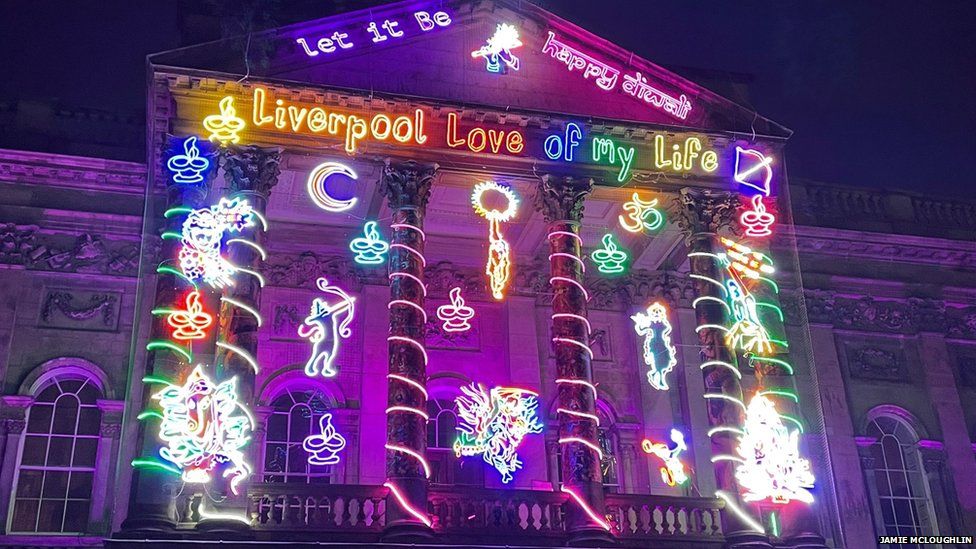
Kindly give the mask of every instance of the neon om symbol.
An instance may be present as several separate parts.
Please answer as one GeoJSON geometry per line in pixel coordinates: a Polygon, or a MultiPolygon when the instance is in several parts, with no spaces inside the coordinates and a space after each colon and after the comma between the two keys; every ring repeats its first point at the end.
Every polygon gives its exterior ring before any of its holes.
{"type": "Polygon", "coordinates": [[[325,377],[334,377],[337,373],[333,365],[339,350],[340,340],[350,337],[351,333],[349,326],[354,316],[354,303],[355,299],[336,286],[330,286],[326,278],[318,278],[317,287],[323,292],[340,299],[335,303],[330,303],[322,298],[314,298],[310,313],[298,330],[298,335],[309,340],[312,344],[312,351],[305,367],[305,374],[311,377],[320,374],[325,377]]]}

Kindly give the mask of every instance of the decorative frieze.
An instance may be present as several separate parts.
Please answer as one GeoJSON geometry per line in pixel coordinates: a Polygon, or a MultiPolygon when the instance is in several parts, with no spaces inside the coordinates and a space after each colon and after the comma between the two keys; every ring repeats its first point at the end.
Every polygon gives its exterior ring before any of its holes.
{"type": "Polygon", "coordinates": [[[58,234],[46,234],[36,225],[0,224],[0,264],[19,265],[31,270],[89,273],[123,276],[136,276],[138,272],[140,247],[138,242],[130,240],[110,240],[102,236],[86,232],[74,237],[58,234]]]}
{"type": "Polygon", "coordinates": [[[847,362],[851,377],[855,378],[875,380],[898,381],[906,382],[910,380],[903,353],[900,349],[890,349],[877,346],[857,347],[850,346],[846,349],[847,357],[847,362]]]}
{"type": "Polygon", "coordinates": [[[118,324],[121,294],[117,292],[99,292],[69,289],[46,289],[40,312],[39,325],[45,327],[106,331],[115,331],[118,324]]]}

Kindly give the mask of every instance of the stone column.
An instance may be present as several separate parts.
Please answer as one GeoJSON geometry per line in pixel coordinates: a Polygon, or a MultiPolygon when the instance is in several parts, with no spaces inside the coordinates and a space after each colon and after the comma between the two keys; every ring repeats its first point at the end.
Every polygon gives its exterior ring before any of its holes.
{"type": "MultiPolygon", "coordinates": [[[[692,281],[697,298],[708,297],[697,301],[695,311],[702,364],[709,364],[702,369],[704,381],[709,428],[724,427],[740,429],[744,421],[744,410],[737,402],[723,398],[709,398],[708,395],[724,395],[742,402],[742,389],[735,371],[738,367],[735,352],[726,345],[723,330],[708,326],[728,326],[728,321],[723,304],[726,300],[723,283],[725,276],[715,255],[720,249],[717,242],[718,233],[729,234],[733,232],[736,211],[740,203],[738,196],[733,193],[683,188],[670,211],[684,235],[688,251],[692,281]]],[[[723,525],[730,547],[769,547],[768,538],[746,525],[737,515],[727,509],[722,515],[723,525]]],[[[721,460],[713,464],[716,486],[741,509],[749,511],[740,498],[740,492],[735,476],[735,461],[721,460]]],[[[737,436],[734,431],[718,430],[711,437],[711,455],[736,455],[737,436]]]]}
{"type": "Polygon", "coordinates": [[[116,475],[115,467],[118,454],[124,402],[120,401],[98,399],[97,403],[101,413],[98,444],[96,452],[96,460],[92,491],[89,523],[94,531],[109,533],[112,527],[112,513],[113,507],[111,503],[114,499],[116,475]]]}
{"type": "Polygon", "coordinates": [[[13,481],[18,463],[18,456],[24,431],[26,427],[26,412],[33,401],[32,397],[17,395],[0,397],[0,427],[3,431],[5,442],[2,455],[2,464],[0,464],[0,515],[6,519],[0,522],[0,532],[5,532],[7,523],[6,517],[10,517],[10,510],[13,505],[12,496],[13,488],[13,481]]]}
{"type": "Polygon", "coordinates": [[[944,445],[936,441],[922,440],[919,444],[919,451],[927,481],[929,485],[932,498],[933,512],[932,519],[938,523],[932,527],[934,532],[937,528],[940,535],[955,535],[970,532],[957,504],[959,500],[958,493],[947,473],[947,453],[944,445]]]}
{"type": "Polygon", "coordinates": [[[427,510],[428,467],[426,463],[426,418],[427,401],[426,386],[425,314],[424,251],[425,235],[423,231],[425,212],[437,166],[420,164],[412,161],[395,163],[388,160],[379,182],[380,192],[387,200],[392,212],[389,270],[390,288],[390,324],[388,340],[388,405],[386,429],[386,473],[388,492],[386,503],[387,516],[385,537],[391,539],[415,538],[429,535],[430,523],[427,510]]]}
{"type": "MultiPolygon", "coordinates": [[[[263,223],[270,193],[279,180],[281,149],[265,149],[255,146],[222,148],[220,158],[228,198],[245,199],[258,216],[252,225],[235,234],[233,238],[249,241],[261,247],[267,229],[263,223]]],[[[254,390],[258,337],[259,320],[250,312],[227,301],[220,301],[217,325],[214,372],[217,383],[236,377],[236,389],[239,402],[253,411],[255,399],[254,390]]],[[[233,285],[224,287],[220,295],[259,311],[261,291],[264,283],[259,274],[262,254],[251,245],[225,245],[226,255],[231,263],[238,268],[233,285]]],[[[248,498],[247,487],[254,480],[251,476],[238,485],[236,495],[232,489],[230,477],[225,477],[217,470],[201,505],[209,514],[227,517],[247,517],[248,498]]],[[[250,528],[245,521],[225,518],[210,518],[202,517],[197,527],[208,531],[225,530],[239,531],[250,528]]],[[[258,464],[251,462],[252,476],[258,464]]]]}
{"type": "Polygon", "coordinates": [[[585,199],[592,190],[592,179],[542,175],[535,199],[536,210],[541,211],[547,225],[550,254],[550,285],[554,295],[552,303],[552,332],[557,375],[557,400],[559,409],[570,411],[559,413],[559,437],[562,460],[563,490],[573,493],[567,505],[567,529],[572,535],[572,543],[598,542],[608,539],[607,529],[587,513],[583,506],[602,519],[605,514],[603,481],[600,463],[596,409],[597,396],[591,369],[592,352],[589,347],[589,327],[586,319],[588,295],[583,285],[582,241],[579,235],[585,199]]]}

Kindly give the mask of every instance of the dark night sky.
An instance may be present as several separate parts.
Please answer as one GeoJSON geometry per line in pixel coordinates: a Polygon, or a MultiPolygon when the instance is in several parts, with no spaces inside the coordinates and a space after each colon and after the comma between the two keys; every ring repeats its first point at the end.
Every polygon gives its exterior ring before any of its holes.
{"type": "MultiPolygon", "coordinates": [[[[659,64],[743,73],[753,76],[749,98],[732,98],[795,130],[788,149],[791,176],[879,188],[895,188],[976,197],[976,38],[976,3],[969,1],[855,1],[741,0],[694,2],[687,0],[539,0],[544,7],[659,64]]],[[[3,0],[0,21],[0,101],[34,100],[138,114],[144,108],[145,54],[183,45],[180,26],[189,8],[202,14],[214,5],[171,1],[93,0],[38,2],[34,0],[3,0]]],[[[296,4],[281,0],[279,22],[290,22],[297,16],[328,15],[333,8],[328,0],[296,4]]]]}

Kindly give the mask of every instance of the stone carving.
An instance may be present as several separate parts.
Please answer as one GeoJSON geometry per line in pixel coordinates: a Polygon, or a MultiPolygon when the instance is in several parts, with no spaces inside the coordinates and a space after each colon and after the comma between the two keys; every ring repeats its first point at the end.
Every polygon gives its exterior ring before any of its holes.
{"type": "Polygon", "coordinates": [[[901,350],[894,351],[876,347],[849,347],[847,350],[849,371],[852,377],[866,379],[873,379],[895,381],[908,381],[908,375],[901,350]]]}
{"type": "Polygon", "coordinates": [[[118,294],[63,290],[48,290],[43,302],[40,316],[41,324],[46,326],[101,330],[114,330],[118,321],[119,298],[118,294]]]}
{"type": "Polygon", "coordinates": [[[608,328],[599,328],[590,333],[589,345],[594,353],[594,361],[613,361],[612,350],[612,339],[608,328]]]}
{"type": "Polygon", "coordinates": [[[471,322],[471,329],[461,332],[450,332],[443,330],[443,323],[433,315],[428,315],[428,320],[424,327],[426,348],[431,349],[470,350],[475,351],[480,350],[480,322],[477,316],[471,322]]]}
{"type": "Polygon", "coordinates": [[[130,241],[114,242],[89,233],[83,233],[73,240],[62,235],[42,234],[36,226],[17,226],[13,224],[1,224],[0,229],[0,263],[20,265],[32,270],[47,270],[51,271],[96,273],[126,276],[135,276],[138,270],[139,260],[139,244],[130,241]]]}
{"type": "Polygon", "coordinates": [[[25,264],[30,261],[31,255],[38,246],[36,233],[39,227],[33,226],[18,226],[12,223],[0,224],[0,263],[9,264],[25,264]]]}
{"type": "Polygon", "coordinates": [[[225,177],[231,193],[246,191],[254,192],[266,197],[270,194],[273,187],[277,184],[280,172],[281,149],[268,149],[255,146],[232,146],[220,150],[220,163],[225,173],[225,177]]]}
{"type": "MultiPolygon", "coordinates": [[[[955,338],[976,339],[976,306],[963,307],[950,306],[939,300],[912,298],[905,300],[877,300],[870,296],[854,297],[841,297],[832,292],[820,290],[806,290],[804,294],[807,316],[810,323],[831,325],[840,328],[889,333],[893,332],[902,333],[933,332],[955,338]]],[[[797,317],[789,312],[790,298],[783,297],[784,313],[788,319],[797,317]]]]}
{"type": "Polygon", "coordinates": [[[736,215],[740,205],[740,200],[737,194],[728,192],[721,192],[687,188],[682,188],[678,197],[667,207],[667,213],[679,228],[689,241],[694,235],[704,233],[734,236],[738,230],[736,215]]]}
{"type": "Polygon", "coordinates": [[[839,298],[835,300],[833,310],[834,324],[838,327],[867,329],[890,332],[895,331],[904,333],[912,331],[911,311],[907,303],[884,301],[876,301],[869,296],[858,299],[839,298]]]}
{"type": "Polygon", "coordinates": [[[4,421],[6,428],[6,432],[9,434],[21,434],[24,430],[26,426],[26,420],[22,419],[5,419],[4,421]]]}
{"type": "Polygon", "coordinates": [[[121,432],[121,423],[115,422],[104,422],[104,421],[100,424],[100,428],[99,432],[101,437],[106,438],[111,438],[113,439],[118,438],[121,432]]]}
{"type": "Polygon", "coordinates": [[[946,325],[947,323],[946,336],[957,338],[976,339],[976,305],[969,307],[954,307],[946,309],[946,325]]]}
{"type": "Polygon", "coordinates": [[[534,201],[536,211],[542,212],[546,223],[561,222],[578,222],[582,220],[585,199],[593,189],[593,180],[589,178],[576,178],[569,176],[560,177],[549,175],[543,175],[537,188],[534,201]]]}
{"type": "Polygon", "coordinates": [[[800,255],[811,254],[835,256],[847,259],[854,258],[862,258],[888,262],[899,262],[943,267],[948,266],[955,266],[967,269],[976,269],[976,253],[963,247],[951,250],[940,246],[926,246],[894,241],[881,240],[869,241],[842,236],[831,230],[818,227],[809,235],[799,235],[796,239],[796,246],[800,255]]]}
{"type": "Polygon", "coordinates": [[[304,319],[304,314],[297,305],[275,305],[272,323],[272,336],[278,338],[299,339],[297,331],[304,319]]]}
{"type": "Polygon", "coordinates": [[[360,288],[363,283],[369,280],[369,276],[362,271],[358,271],[346,257],[338,255],[320,255],[307,250],[295,256],[276,254],[269,258],[268,262],[262,265],[262,272],[271,286],[314,288],[316,280],[320,277],[325,277],[332,283],[340,286],[348,290],[360,288]]]}
{"type": "Polygon", "coordinates": [[[407,207],[425,208],[430,196],[432,182],[439,166],[435,164],[422,164],[414,161],[398,162],[387,160],[385,164],[379,184],[380,195],[387,199],[391,209],[397,209],[407,207]]]}
{"type": "Polygon", "coordinates": [[[465,268],[457,266],[449,261],[442,261],[435,264],[429,264],[425,269],[425,280],[429,296],[447,296],[450,290],[455,287],[460,287],[466,299],[487,298],[486,281],[483,270],[472,268],[465,268]]]}

